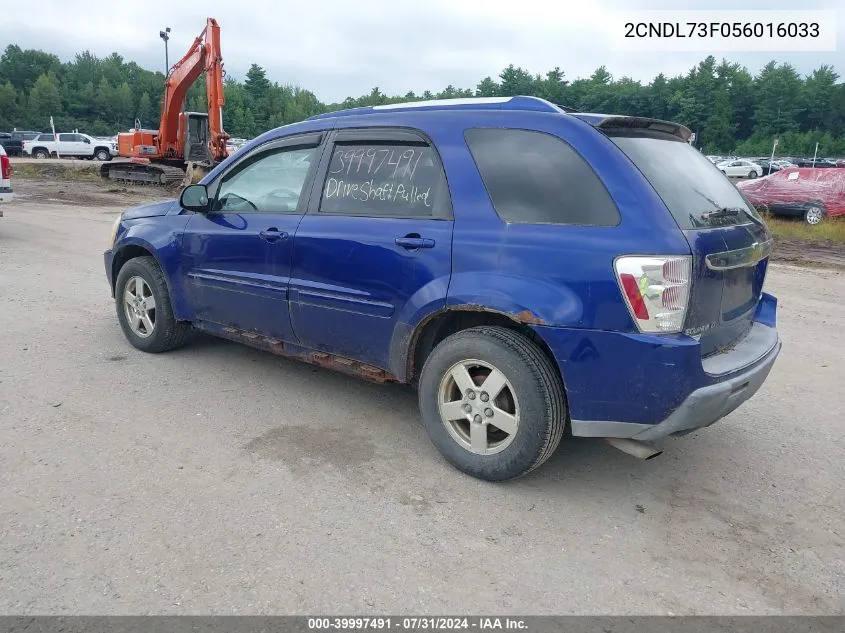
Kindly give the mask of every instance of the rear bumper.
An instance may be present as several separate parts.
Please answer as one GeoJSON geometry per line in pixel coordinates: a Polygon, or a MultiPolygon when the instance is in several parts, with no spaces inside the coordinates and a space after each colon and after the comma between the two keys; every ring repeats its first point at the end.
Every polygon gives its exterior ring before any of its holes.
{"type": "MultiPolygon", "coordinates": [[[[732,373],[728,378],[720,382],[697,389],[688,395],[680,405],[664,420],[656,424],[646,424],[625,422],[572,420],[572,434],[578,436],[605,437],[621,437],[657,443],[671,435],[680,435],[711,425],[726,416],[754,395],[765,381],[781,349],[781,340],[776,340],[774,347],[761,359],[751,367],[741,371],[732,373]]],[[[766,326],[759,326],[768,329],[773,329],[766,326]]]]}
{"type": "MultiPolygon", "coordinates": [[[[5,203],[9,202],[14,199],[14,193],[10,187],[0,187],[0,203],[5,203]]],[[[0,209],[0,217],[2,217],[3,213],[0,209]]]]}
{"type": "Polygon", "coordinates": [[[573,436],[630,438],[657,443],[669,435],[679,435],[710,425],[729,414],[755,394],[765,381],[780,352],[782,345],[776,329],[776,299],[764,293],[749,332],[730,349],[704,358],[697,339],[684,335],[649,335],[543,327],[535,328],[552,350],[563,376],[573,436]]]}

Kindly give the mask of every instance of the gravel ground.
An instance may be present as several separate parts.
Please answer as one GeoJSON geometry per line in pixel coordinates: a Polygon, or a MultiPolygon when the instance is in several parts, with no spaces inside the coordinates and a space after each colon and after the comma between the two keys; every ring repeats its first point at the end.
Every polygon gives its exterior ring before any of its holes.
{"type": "Polygon", "coordinates": [[[395,386],[377,386],[230,343],[204,338],[177,352],[153,356],[136,351],[123,339],[108,291],[101,257],[117,207],[49,203],[30,196],[6,206],[0,233],[0,614],[309,614],[322,613],[703,614],[845,614],[845,444],[842,379],[845,368],[845,276],[839,271],[772,266],[766,289],[779,297],[783,353],[764,387],[752,400],[712,428],[669,442],[663,457],[643,463],[593,439],[569,439],[544,467],[513,483],[494,485],[467,478],[448,466],[426,439],[411,390],[395,386]]]}

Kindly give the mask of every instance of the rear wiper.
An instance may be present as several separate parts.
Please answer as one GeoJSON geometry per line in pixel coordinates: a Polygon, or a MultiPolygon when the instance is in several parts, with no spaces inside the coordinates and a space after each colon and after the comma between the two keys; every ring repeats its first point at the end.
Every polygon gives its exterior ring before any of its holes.
{"type": "Polygon", "coordinates": [[[708,220],[730,217],[738,217],[744,210],[738,207],[722,207],[710,212],[704,213],[701,214],[701,219],[708,220]]]}

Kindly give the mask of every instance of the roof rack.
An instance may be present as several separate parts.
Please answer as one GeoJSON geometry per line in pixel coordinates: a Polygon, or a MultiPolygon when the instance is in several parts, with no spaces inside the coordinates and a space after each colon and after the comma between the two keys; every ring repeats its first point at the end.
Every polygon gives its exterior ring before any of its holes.
{"type": "Polygon", "coordinates": [[[331,118],[345,116],[354,116],[390,112],[453,110],[516,110],[560,113],[573,110],[556,105],[542,98],[530,96],[513,96],[511,97],[478,97],[443,99],[408,102],[354,108],[325,113],[312,116],[308,120],[331,118]]]}

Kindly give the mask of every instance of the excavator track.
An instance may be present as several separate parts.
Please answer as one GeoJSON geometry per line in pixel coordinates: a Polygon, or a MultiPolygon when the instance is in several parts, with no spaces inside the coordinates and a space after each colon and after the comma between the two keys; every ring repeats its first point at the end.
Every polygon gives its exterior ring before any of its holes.
{"type": "Polygon", "coordinates": [[[121,182],[137,184],[148,184],[164,186],[183,181],[186,174],[185,170],[174,166],[130,160],[114,160],[101,165],[100,172],[102,177],[121,182]]]}

